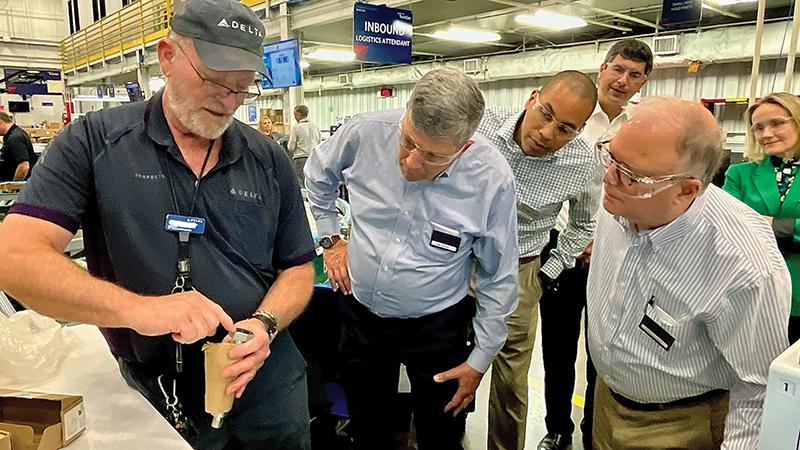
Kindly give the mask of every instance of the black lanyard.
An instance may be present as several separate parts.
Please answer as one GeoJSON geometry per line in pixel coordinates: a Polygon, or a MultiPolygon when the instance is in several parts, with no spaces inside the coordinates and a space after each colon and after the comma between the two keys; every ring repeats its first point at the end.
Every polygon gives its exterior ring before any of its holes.
{"type": "MultiPolygon", "coordinates": [[[[173,294],[185,292],[189,290],[194,290],[191,275],[191,270],[189,252],[189,238],[191,233],[187,231],[178,231],[179,243],[179,248],[177,262],[177,275],[174,287],[171,292],[173,294]]],[[[216,140],[212,140],[208,148],[198,177],[194,184],[194,190],[188,216],[192,216],[195,206],[200,184],[202,179],[214,145],[216,140]]],[[[172,180],[169,162],[165,157],[165,164],[167,177],[170,188],[176,214],[180,215],[180,209],[177,200],[175,188],[172,180]]],[[[181,373],[183,364],[182,347],[181,343],[176,343],[175,361],[177,373],[181,373]]]]}

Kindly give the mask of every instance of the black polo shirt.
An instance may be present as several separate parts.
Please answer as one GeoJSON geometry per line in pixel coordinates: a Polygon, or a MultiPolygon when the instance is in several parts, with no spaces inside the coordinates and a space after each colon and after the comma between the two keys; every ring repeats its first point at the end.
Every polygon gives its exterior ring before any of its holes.
{"type": "MultiPolygon", "coordinates": [[[[73,233],[82,225],[89,272],[143,295],[169,295],[177,276],[178,236],[165,229],[165,215],[172,213],[188,215],[196,178],[178,149],[165,119],[160,93],[147,102],[134,103],[89,114],[67,126],[52,142],[46,157],[24,189],[10,212],[47,220],[73,233]],[[174,185],[179,211],[175,210],[169,182],[174,185]]],[[[223,134],[219,162],[203,177],[198,190],[193,216],[206,218],[205,234],[190,237],[189,248],[194,288],[222,306],[235,322],[247,318],[256,310],[275,279],[277,271],[312,261],[314,248],[299,187],[288,158],[279,146],[243,123],[236,121],[223,134]]],[[[127,329],[104,329],[113,353],[127,360],[169,370],[173,365],[174,344],[169,336],[147,338],[127,329]]],[[[272,353],[259,375],[272,371],[269,366],[282,363],[281,371],[304,370],[304,363],[287,333],[281,333],[271,347],[272,353]]],[[[199,342],[184,351],[186,371],[203,370],[199,342]]]]}
{"type": "Polygon", "coordinates": [[[0,150],[0,181],[13,181],[17,166],[21,163],[26,161],[30,163],[30,168],[26,179],[30,176],[33,166],[37,159],[35,155],[30,137],[26,132],[14,123],[3,137],[3,144],[0,150]]]}

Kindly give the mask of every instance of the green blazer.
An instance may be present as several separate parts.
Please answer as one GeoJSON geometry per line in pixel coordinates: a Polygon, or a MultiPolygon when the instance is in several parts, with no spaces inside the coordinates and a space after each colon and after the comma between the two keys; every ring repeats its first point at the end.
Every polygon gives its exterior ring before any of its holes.
{"type": "MultiPolygon", "coordinates": [[[[768,156],[761,162],[744,162],[730,166],[726,173],[723,189],[749,206],[762,215],[774,217],[794,218],[794,242],[800,242],[800,174],[795,179],[786,195],[783,205],[781,205],[776,179],[775,170],[768,156]]],[[[792,303],[791,316],[800,316],[800,254],[794,252],[790,253],[781,249],[792,278],[792,303]]]]}

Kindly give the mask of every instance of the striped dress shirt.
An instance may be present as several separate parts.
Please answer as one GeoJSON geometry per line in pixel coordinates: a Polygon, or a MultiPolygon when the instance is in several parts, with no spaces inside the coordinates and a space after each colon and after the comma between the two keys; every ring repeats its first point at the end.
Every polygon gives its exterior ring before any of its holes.
{"type": "Polygon", "coordinates": [[[513,172],[516,185],[518,213],[517,218],[520,257],[539,255],[549,240],[549,231],[553,229],[564,202],[569,201],[569,219],[550,257],[540,270],[554,280],[564,270],[574,267],[576,257],[580,255],[593,237],[601,187],[600,166],[594,151],[583,139],[576,138],[555,153],[544,157],[528,157],[514,141],[514,130],[525,111],[504,108],[486,110],[478,130],[496,146],[507,160],[513,172]]]}
{"type": "Polygon", "coordinates": [[[699,395],[710,390],[730,390],[730,403],[722,449],[756,449],[769,363],[788,347],[787,326],[791,296],[790,277],[768,222],[747,206],[712,185],[677,219],[663,227],[636,233],[625,219],[613,216],[600,207],[598,225],[588,283],[587,308],[589,348],[598,373],[612,390],[630,399],[644,403],[661,403],[699,395]],[[646,310],[648,315],[676,339],[668,352],[639,327],[646,310]]]}

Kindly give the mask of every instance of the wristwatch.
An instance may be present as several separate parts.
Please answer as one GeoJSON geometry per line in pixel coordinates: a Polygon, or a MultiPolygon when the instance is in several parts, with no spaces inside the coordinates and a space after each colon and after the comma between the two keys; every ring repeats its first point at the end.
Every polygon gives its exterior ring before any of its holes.
{"type": "Polygon", "coordinates": [[[332,236],[326,236],[321,238],[319,242],[319,245],[324,249],[328,249],[330,248],[337,242],[341,239],[339,235],[334,235],[332,236]]]}
{"type": "Polygon", "coordinates": [[[262,322],[264,326],[266,331],[270,338],[271,341],[278,332],[278,320],[274,313],[264,310],[258,310],[250,317],[256,319],[262,322]]]}

